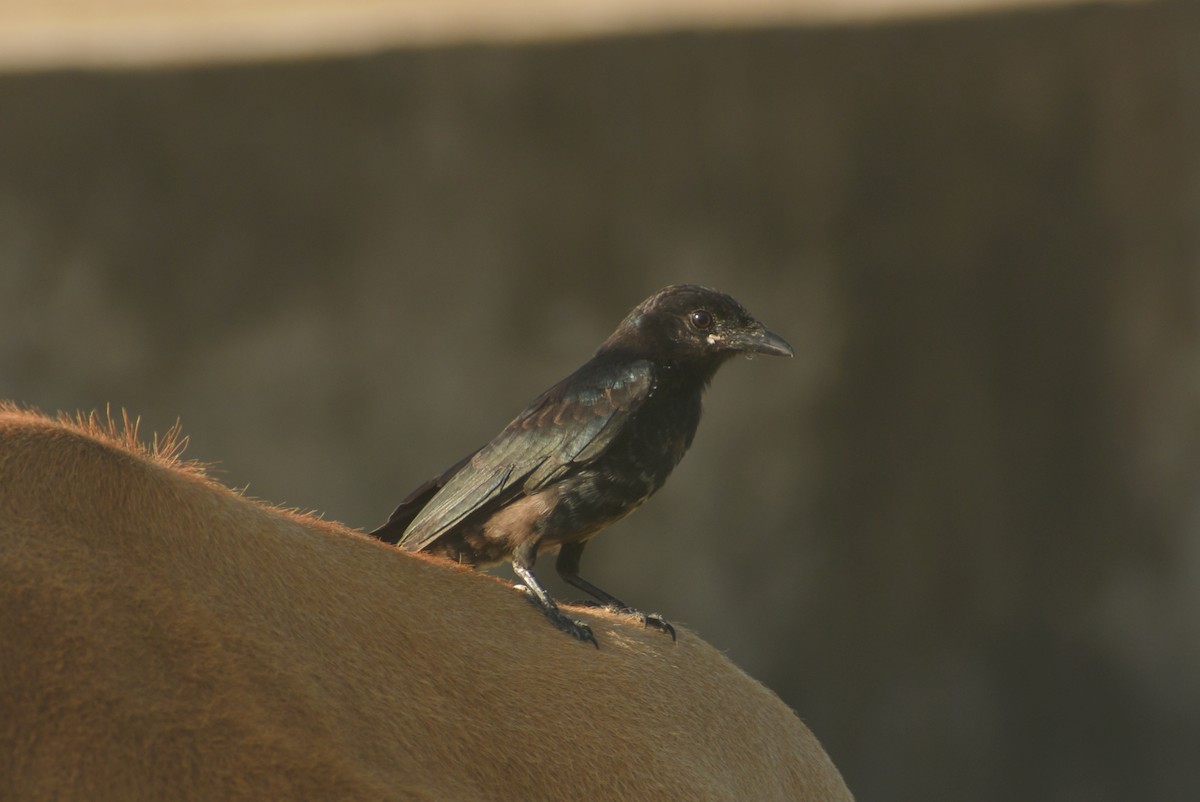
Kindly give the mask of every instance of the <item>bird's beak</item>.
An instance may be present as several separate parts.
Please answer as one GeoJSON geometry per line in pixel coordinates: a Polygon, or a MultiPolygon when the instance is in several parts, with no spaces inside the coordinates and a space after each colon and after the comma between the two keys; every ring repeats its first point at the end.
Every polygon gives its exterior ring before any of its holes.
{"type": "Polygon", "coordinates": [[[753,328],[743,329],[728,333],[725,338],[726,347],[732,350],[781,356],[794,357],[794,349],[781,337],[759,324],[753,328]]]}

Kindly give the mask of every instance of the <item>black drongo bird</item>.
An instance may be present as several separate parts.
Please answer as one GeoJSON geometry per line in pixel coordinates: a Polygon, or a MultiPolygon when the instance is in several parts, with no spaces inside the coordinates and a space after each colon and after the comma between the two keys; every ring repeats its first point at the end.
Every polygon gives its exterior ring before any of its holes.
{"type": "Polygon", "coordinates": [[[675,637],[674,628],[659,616],[636,611],[579,576],[579,560],[589,539],[642,504],[659,489],[690,446],[700,421],[702,393],[723,361],[741,352],[793,356],[792,347],[757,321],[731,296],[700,286],[676,285],[663,289],[636,307],[583,366],[542,394],[489,443],[417,488],[372,535],[411,551],[426,551],[474,566],[492,564],[508,558],[524,585],[522,589],[555,626],[581,640],[597,644],[589,626],[562,613],[531,571],[539,553],[559,548],[556,568],[563,580],[597,599],[606,609],[630,615],[675,637]]]}

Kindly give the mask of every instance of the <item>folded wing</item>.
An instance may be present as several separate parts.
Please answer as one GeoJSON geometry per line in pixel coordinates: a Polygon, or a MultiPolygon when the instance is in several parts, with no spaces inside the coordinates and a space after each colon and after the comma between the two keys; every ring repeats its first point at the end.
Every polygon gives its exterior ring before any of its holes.
{"type": "Polygon", "coordinates": [[[591,362],[541,395],[527,409],[488,444],[440,476],[422,485],[398,508],[381,532],[411,519],[398,542],[407,550],[418,552],[476,512],[497,507],[518,496],[537,492],[579,467],[589,465],[605,451],[654,389],[654,371],[651,362],[639,361],[607,364],[591,362]]]}

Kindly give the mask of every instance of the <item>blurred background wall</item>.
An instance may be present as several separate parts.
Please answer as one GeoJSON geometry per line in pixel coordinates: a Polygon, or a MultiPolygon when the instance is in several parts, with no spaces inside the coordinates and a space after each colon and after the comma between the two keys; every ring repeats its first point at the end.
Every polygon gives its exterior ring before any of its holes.
{"type": "Polygon", "coordinates": [[[797,347],[796,360],[735,361],[716,378],[696,445],[664,491],[589,548],[584,575],[632,602],[691,627],[780,694],[815,730],[861,800],[1192,800],[1200,797],[1200,272],[1200,4],[1161,2],[814,24],[804,20],[562,39],[467,41],[300,59],[88,72],[68,57],[0,74],[0,396],[49,410],[127,409],[159,432],[181,418],[195,459],[215,462],[218,479],[267,501],[314,510],[358,528],[378,525],[413,486],[487,440],[533,396],[582,362],[631,306],[667,282],[691,281],[724,288],[797,347]]]}

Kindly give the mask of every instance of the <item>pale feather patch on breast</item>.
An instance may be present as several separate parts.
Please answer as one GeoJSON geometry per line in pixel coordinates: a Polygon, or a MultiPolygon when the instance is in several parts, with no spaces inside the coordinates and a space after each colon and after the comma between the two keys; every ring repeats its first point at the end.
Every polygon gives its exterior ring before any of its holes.
{"type": "Polygon", "coordinates": [[[544,522],[559,499],[559,489],[555,486],[529,496],[526,496],[507,505],[488,518],[483,527],[485,537],[490,540],[508,542],[515,547],[544,522]]]}

